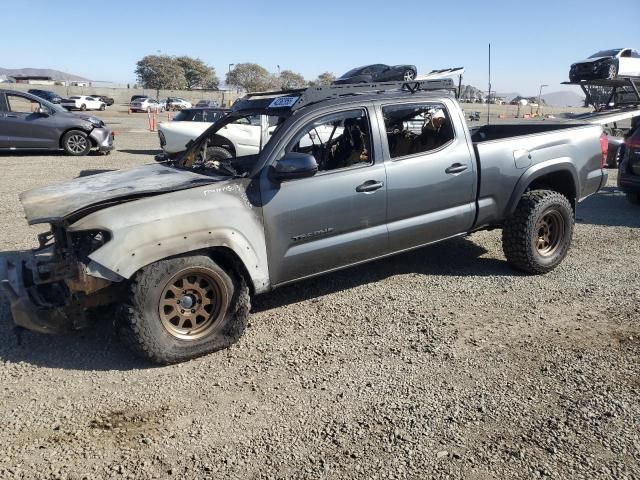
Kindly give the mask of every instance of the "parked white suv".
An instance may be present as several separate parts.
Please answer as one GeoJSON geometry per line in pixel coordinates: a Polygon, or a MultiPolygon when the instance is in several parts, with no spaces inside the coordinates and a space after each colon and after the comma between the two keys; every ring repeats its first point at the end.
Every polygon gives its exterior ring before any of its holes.
{"type": "Polygon", "coordinates": [[[130,103],[130,108],[133,112],[137,111],[144,112],[163,112],[165,109],[165,102],[158,102],[157,100],[150,98],[138,98],[130,103]]]}
{"type": "Polygon", "coordinates": [[[87,110],[105,110],[106,106],[105,102],[104,102],[97,98],[89,96],[72,96],[67,99],[63,99],[60,105],[68,110],[73,110],[75,109],[84,111],[87,110]]]}
{"type": "MultiPolygon", "coordinates": [[[[229,155],[240,157],[259,153],[261,130],[259,115],[240,118],[219,129],[217,134],[220,150],[226,150],[229,155]]],[[[188,142],[197,138],[214,123],[203,121],[181,121],[179,115],[175,117],[177,121],[159,123],[158,132],[161,147],[164,153],[163,158],[174,158],[177,154],[186,150],[188,142]]],[[[333,135],[334,139],[342,133],[342,126],[335,129],[324,126],[320,126],[300,141],[302,147],[307,147],[316,142],[327,142],[333,135]]],[[[269,135],[275,130],[276,124],[268,126],[269,135]]]]}

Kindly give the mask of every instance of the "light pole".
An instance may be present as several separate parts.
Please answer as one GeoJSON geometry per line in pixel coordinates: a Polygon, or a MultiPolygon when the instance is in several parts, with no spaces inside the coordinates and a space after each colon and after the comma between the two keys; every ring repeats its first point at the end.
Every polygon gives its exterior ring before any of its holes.
{"type": "Polygon", "coordinates": [[[545,84],[541,84],[539,89],[538,104],[537,114],[540,114],[541,98],[541,94],[542,90],[544,87],[548,87],[549,86],[545,84]]]}
{"type": "Polygon", "coordinates": [[[235,65],[234,63],[230,63],[229,65],[228,63],[228,70],[229,74],[231,72],[231,68],[235,65]]]}
{"type": "Polygon", "coordinates": [[[279,77],[281,72],[280,66],[281,65],[277,65],[278,75],[279,77]]]}

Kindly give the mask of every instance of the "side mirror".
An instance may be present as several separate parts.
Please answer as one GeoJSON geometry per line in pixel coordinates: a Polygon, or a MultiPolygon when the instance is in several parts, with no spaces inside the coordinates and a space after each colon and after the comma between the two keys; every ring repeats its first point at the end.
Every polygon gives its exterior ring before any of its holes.
{"type": "Polygon", "coordinates": [[[41,115],[44,116],[49,116],[49,110],[46,109],[40,106],[36,112],[41,115]]]}
{"type": "Polygon", "coordinates": [[[290,152],[277,162],[273,168],[274,177],[279,180],[295,179],[311,177],[317,173],[318,169],[318,164],[313,156],[305,153],[290,152]]]}

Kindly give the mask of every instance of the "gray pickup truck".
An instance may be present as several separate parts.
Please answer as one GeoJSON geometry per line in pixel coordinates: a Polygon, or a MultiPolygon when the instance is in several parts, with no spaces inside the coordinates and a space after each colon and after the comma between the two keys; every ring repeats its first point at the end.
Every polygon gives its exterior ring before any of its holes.
{"type": "Polygon", "coordinates": [[[120,305],[115,323],[124,342],[140,355],[158,364],[178,362],[230,346],[241,336],[247,324],[251,297],[289,283],[483,229],[501,228],[506,260],[517,269],[537,275],[554,269],[566,256],[572,237],[576,204],[606,184],[606,139],[601,126],[572,122],[485,125],[470,133],[457,101],[449,94],[447,81],[435,80],[409,83],[342,85],[248,95],[236,102],[231,112],[190,143],[184,154],[176,160],[76,179],[68,183],[30,190],[20,196],[29,224],[50,224],[48,232],[38,235],[39,246],[31,252],[6,252],[0,265],[0,280],[9,298],[14,322],[22,328],[51,333],[87,326],[95,308],[111,304],[120,305]],[[217,132],[227,124],[247,117],[259,118],[262,133],[259,154],[240,157],[217,132]]]}

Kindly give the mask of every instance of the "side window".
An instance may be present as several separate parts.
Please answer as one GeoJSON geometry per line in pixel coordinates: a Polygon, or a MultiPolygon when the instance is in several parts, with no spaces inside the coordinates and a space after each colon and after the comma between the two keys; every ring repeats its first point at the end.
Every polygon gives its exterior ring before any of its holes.
{"type": "Polygon", "coordinates": [[[640,58],[640,53],[638,51],[634,50],[631,52],[631,56],[634,58],[640,58]]]}
{"type": "Polygon", "coordinates": [[[308,124],[299,131],[287,148],[287,152],[294,152],[307,153],[313,155],[318,163],[319,171],[329,171],[359,165],[372,164],[370,124],[365,110],[360,109],[324,116],[308,124]]]}
{"type": "Polygon", "coordinates": [[[454,132],[449,115],[442,104],[414,104],[383,107],[383,114],[390,155],[392,159],[415,154],[423,153],[435,150],[451,142],[454,138],[454,132]]]}
{"type": "Polygon", "coordinates": [[[624,50],[621,54],[621,57],[628,58],[626,57],[631,57],[631,50],[627,49],[628,50],[624,50]]]}
{"type": "Polygon", "coordinates": [[[29,99],[21,96],[11,94],[7,94],[8,110],[14,113],[25,113],[29,114],[37,111],[40,107],[40,103],[34,100],[29,99]]]}

